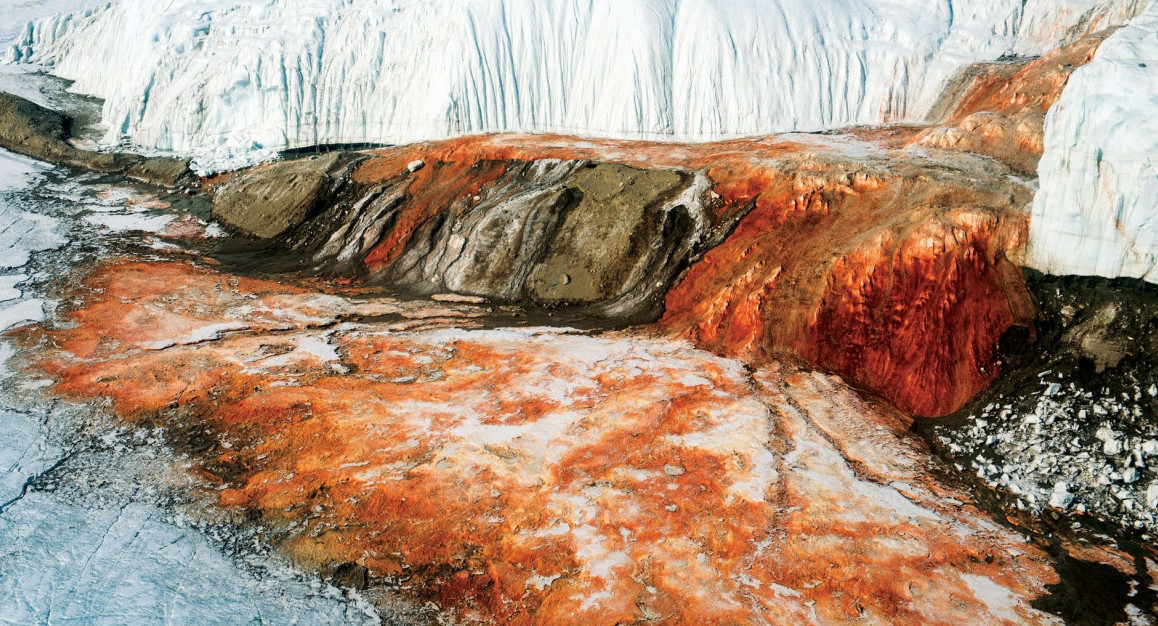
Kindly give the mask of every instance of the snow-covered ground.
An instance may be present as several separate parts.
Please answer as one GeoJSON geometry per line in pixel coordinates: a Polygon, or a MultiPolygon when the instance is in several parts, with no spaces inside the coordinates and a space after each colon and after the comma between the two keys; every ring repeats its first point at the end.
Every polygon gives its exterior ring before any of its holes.
{"type": "MultiPolygon", "coordinates": [[[[13,348],[6,339],[0,343],[0,624],[81,623],[85,624],[336,623],[380,623],[372,608],[330,587],[300,579],[291,569],[261,554],[252,538],[241,537],[202,521],[191,521],[180,513],[181,497],[175,497],[173,461],[148,433],[128,434],[104,419],[99,409],[46,400],[39,392],[49,382],[12,371],[13,348]]],[[[44,291],[53,269],[81,263],[115,231],[94,229],[89,218],[145,216],[146,208],[131,205],[132,195],[106,189],[99,195],[37,163],[0,151],[0,329],[43,318],[56,304],[44,291]]]]}
{"type": "Polygon", "coordinates": [[[1119,18],[1132,6],[1129,0],[1078,0],[1024,3],[1019,0],[733,0],[600,0],[582,3],[521,0],[119,0],[111,8],[39,21],[9,53],[10,60],[49,63],[57,75],[77,81],[75,90],[103,98],[108,144],[127,136],[142,147],[196,155],[205,170],[263,157],[280,148],[343,142],[408,142],[476,132],[520,131],[695,140],[923,119],[948,78],[971,62],[993,60],[1016,49],[1045,50],[1073,34],[1093,6],[1119,18]]]}
{"type": "Polygon", "coordinates": [[[1033,205],[1028,264],[1047,273],[1135,277],[1158,283],[1158,55],[1158,2],[1151,4],[1144,14],[1106,40],[1091,63],[1075,72],[1057,105],[1051,110],[1046,123],[1045,154],[1039,169],[1041,188],[1033,205]]]}

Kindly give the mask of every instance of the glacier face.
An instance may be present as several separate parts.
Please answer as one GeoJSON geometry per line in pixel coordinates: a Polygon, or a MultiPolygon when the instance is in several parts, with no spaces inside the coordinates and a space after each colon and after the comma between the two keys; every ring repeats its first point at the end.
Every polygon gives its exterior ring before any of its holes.
{"type": "Polygon", "coordinates": [[[271,150],[323,143],[401,143],[479,132],[555,132],[617,137],[695,140],[923,119],[947,78],[966,64],[996,58],[1017,48],[1044,48],[1067,36],[1091,6],[1126,6],[1131,0],[993,0],[355,0],[121,0],[106,8],[40,21],[9,51],[10,60],[51,63],[56,74],[76,81],[75,90],[104,98],[109,144],[128,136],[139,146],[196,155],[205,169],[235,155],[250,158],[271,150]],[[1022,23],[1028,27],[1025,43],[1018,43],[1022,23]]]}
{"type": "Polygon", "coordinates": [[[1125,24],[1143,11],[1149,0],[1027,0],[1014,51],[1019,56],[1037,56],[1046,53],[1061,43],[1067,43],[1087,32],[1096,32],[1109,27],[1125,24]]]}
{"type": "Polygon", "coordinates": [[[1044,155],[1039,168],[1040,188],[1033,205],[1027,264],[1048,273],[1135,277],[1158,283],[1158,79],[1158,2],[1154,2],[1128,26],[1119,30],[1102,45],[1093,61],[1073,74],[1061,98],[1047,117],[1044,155]]]}

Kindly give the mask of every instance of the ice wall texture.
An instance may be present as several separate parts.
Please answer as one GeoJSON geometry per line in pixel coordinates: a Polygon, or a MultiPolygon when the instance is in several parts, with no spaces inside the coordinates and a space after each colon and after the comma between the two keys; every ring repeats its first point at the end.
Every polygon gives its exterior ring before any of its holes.
{"type": "Polygon", "coordinates": [[[1048,273],[1135,277],[1158,283],[1158,2],[1151,4],[1144,13],[1105,42],[1092,62],[1074,73],[1061,98],[1047,117],[1044,156],[1039,168],[1041,188],[1033,204],[1028,264],[1048,273]]]}
{"type": "Polygon", "coordinates": [[[1023,9],[1023,0],[346,0],[122,0],[105,9],[40,21],[9,52],[10,59],[53,63],[55,73],[76,81],[75,90],[104,98],[109,143],[128,135],[141,146],[197,155],[203,168],[228,163],[220,158],[261,156],[262,151],[321,143],[380,142],[402,143],[479,132],[512,131],[691,140],[922,119],[947,78],[967,63],[998,58],[1018,47],[1047,48],[1066,36],[1093,6],[1130,4],[1121,0],[1042,0],[1023,9]],[[1018,44],[1021,24],[1034,25],[1026,44],[1018,44]]]}
{"type": "Polygon", "coordinates": [[[1110,27],[1124,24],[1143,11],[1149,0],[1026,0],[1023,19],[1019,27],[1018,38],[1013,53],[1024,56],[1036,56],[1044,54],[1062,42],[1067,42],[1088,32],[1096,32],[1110,27]]]}

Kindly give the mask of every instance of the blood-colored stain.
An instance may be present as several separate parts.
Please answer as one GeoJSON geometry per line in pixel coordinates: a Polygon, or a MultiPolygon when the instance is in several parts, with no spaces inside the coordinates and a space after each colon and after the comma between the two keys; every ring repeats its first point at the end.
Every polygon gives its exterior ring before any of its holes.
{"type": "MultiPolygon", "coordinates": [[[[1030,323],[1033,312],[1013,258],[1024,243],[1025,218],[1021,211],[1030,191],[1010,184],[999,172],[932,165],[896,152],[875,158],[849,154],[882,149],[851,137],[822,140],[749,139],[696,145],[576,139],[556,136],[493,135],[469,137],[378,151],[353,174],[354,181],[367,185],[394,180],[416,159],[427,164],[412,177],[399,222],[365,260],[371,271],[390,266],[420,226],[444,212],[459,198],[484,193],[512,164],[548,159],[613,162],[636,167],[705,171],[715,196],[706,200],[715,227],[724,229],[743,216],[734,232],[692,266],[682,281],[668,294],[661,327],[717,352],[759,362],[771,355],[791,355],[829,369],[919,415],[940,415],[956,410],[993,380],[1000,370],[995,346],[1010,326],[1030,323]]],[[[890,136],[913,138],[915,131],[894,131],[890,136]]]]}
{"type": "Polygon", "coordinates": [[[116,412],[131,423],[159,424],[190,457],[220,506],[275,532],[266,535],[302,566],[325,573],[346,562],[368,567],[372,582],[420,602],[432,602],[465,624],[643,623],[792,623],[862,619],[901,624],[1049,622],[1028,604],[1057,579],[1036,547],[986,522],[963,494],[938,483],[924,469],[926,454],[897,437],[905,422],[889,408],[867,402],[834,379],[772,364],[752,374],[738,363],[697,350],[684,341],[627,332],[592,336],[552,330],[462,330],[463,312],[451,306],[437,315],[429,303],[377,301],[378,317],[407,318],[427,325],[414,331],[386,321],[335,324],[366,303],[271,282],[233,277],[187,263],[122,260],[101,265],[68,298],[76,306],[59,328],[27,328],[18,334],[30,360],[56,377],[58,391],[77,398],[110,397],[116,412]],[[991,589],[1009,597],[993,606],[991,589]]]}
{"type": "Polygon", "coordinates": [[[837,372],[849,381],[884,395],[904,410],[920,416],[942,415],[957,410],[1000,373],[996,343],[1011,326],[1031,324],[1033,308],[1017,266],[1009,259],[1023,246],[1025,222],[1009,199],[970,189],[958,181],[887,175],[842,175],[838,166],[816,177],[784,172],[778,186],[770,186],[726,242],[709,252],[668,295],[662,326],[712,350],[758,363],[770,357],[795,356],[837,372]]]}
{"type": "Polygon", "coordinates": [[[976,152],[987,155],[1024,174],[1034,174],[1044,149],[1044,131],[1045,115],[1058,99],[1073,72],[1090,61],[1111,30],[1083,37],[1074,43],[1057,49],[1037,59],[983,64],[971,68],[972,75],[960,80],[961,94],[948,91],[958,99],[945,102],[944,122],[912,137],[910,141],[929,147],[976,152]]]}

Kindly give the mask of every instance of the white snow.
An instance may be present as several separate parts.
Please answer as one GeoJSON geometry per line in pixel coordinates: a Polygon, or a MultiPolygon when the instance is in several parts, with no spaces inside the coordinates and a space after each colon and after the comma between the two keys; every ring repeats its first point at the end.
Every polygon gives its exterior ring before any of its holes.
{"type": "Polygon", "coordinates": [[[0,276],[0,302],[7,302],[21,297],[23,291],[17,288],[19,284],[28,279],[29,276],[22,274],[7,276],[0,276]]]}
{"type": "Polygon", "coordinates": [[[1039,170],[1041,185],[1033,206],[1027,264],[1046,273],[1136,277],[1158,283],[1158,3],[1152,3],[1141,16],[1109,38],[1100,48],[1094,60],[1074,73],[1057,105],[1049,113],[1046,126],[1045,151],[1039,170]]]}
{"type": "MultiPolygon", "coordinates": [[[[129,135],[138,146],[195,155],[203,171],[269,156],[276,149],[323,143],[416,141],[479,132],[516,131],[691,140],[923,119],[950,75],[972,62],[995,59],[1016,49],[1023,13],[1022,0],[605,0],[574,2],[532,0],[121,0],[108,9],[38,21],[9,53],[10,60],[51,63],[55,74],[78,81],[73,89],[103,98],[109,144],[129,135]]],[[[1074,10],[1094,1],[1031,2],[1025,18],[1033,50],[1066,37],[1082,15],[1074,10]]],[[[1121,4],[1122,0],[1096,0],[1097,6],[1121,4]]]]}
{"type": "Polygon", "coordinates": [[[0,555],[6,566],[0,572],[0,624],[82,623],[96,625],[251,623],[303,624],[378,623],[370,616],[349,612],[341,601],[326,598],[306,584],[281,575],[259,580],[251,577],[197,532],[178,528],[149,506],[133,503],[121,508],[97,508],[74,505],[49,494],[31,494],[22,507],[0,517],[0,538],[5,539],[0,555]]]}
{"type": "Polygon", "coordinates": [[[32,252],[54,249],[66,242],[56,231],[56,220],[50,217],[26,212],[11,206],[2,192],[19,188],[28,183],[35,175],[44,171],[44,166],[36,162],[0,149],[0,268],[17,268],[26,264],[32,252]]]}
{"type": "Polygon", "coordinates": [[[176,218],[173,214],[158,214],[150,215],[138,213],[110,213],[102,212],[91,214],[85,217],[85,221],[95,226],[101,227],[113,232],[131,232],[162,233],[173,223],[176,218]]]}
{"type": "Polygon", "coordinates": [[[995,616],[1010,623],[1021,623],[1025,621],[1016,610],[1018,603],[1008,589],[1002,586],[989,577],[978,575],[962,574],[961,577],[976,599],[984,603],[991,613],[995,616]]]}
{"type": "Polygon", "coordinates": [[[39,321],[44,318],[44,301],[37,299],[28,299],[9,304],[0,305],[0,332],[25,323],[39,321]]]}

